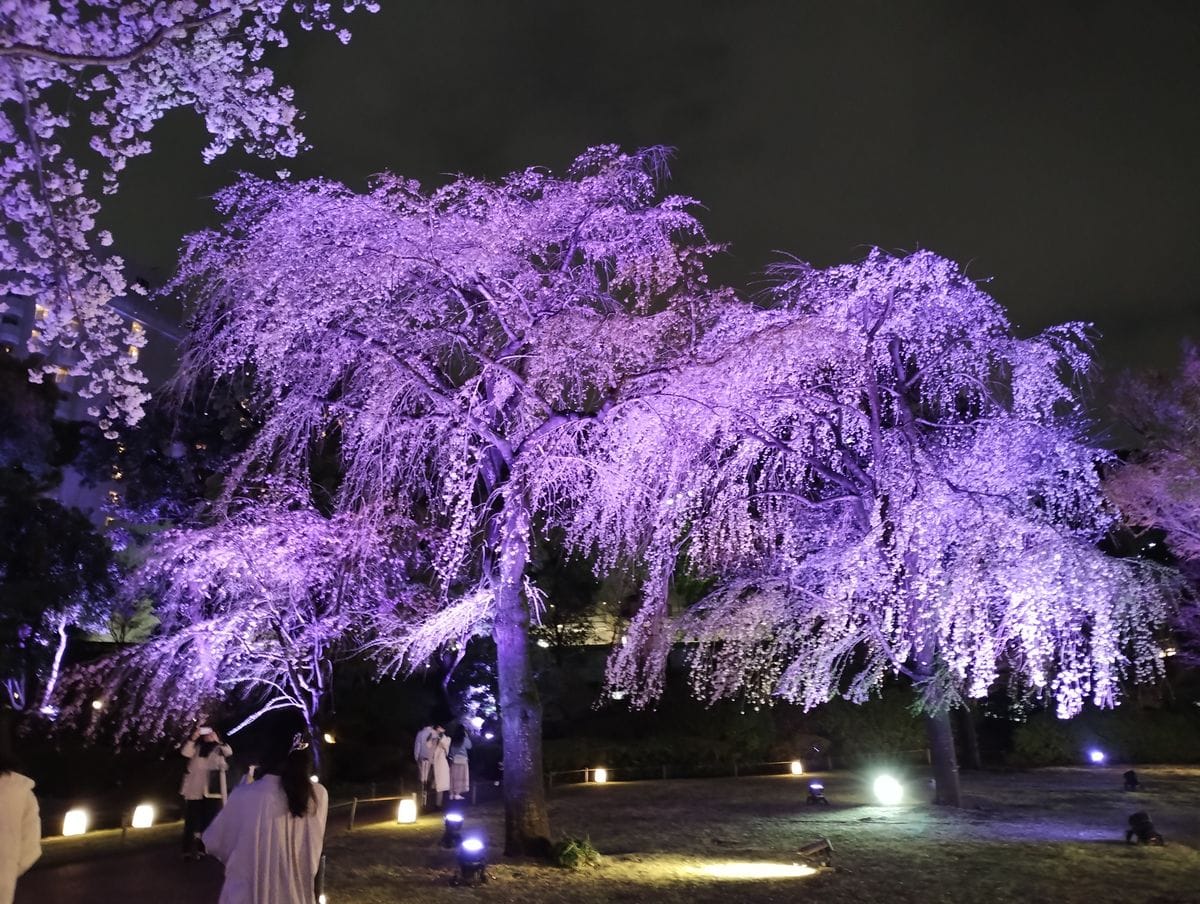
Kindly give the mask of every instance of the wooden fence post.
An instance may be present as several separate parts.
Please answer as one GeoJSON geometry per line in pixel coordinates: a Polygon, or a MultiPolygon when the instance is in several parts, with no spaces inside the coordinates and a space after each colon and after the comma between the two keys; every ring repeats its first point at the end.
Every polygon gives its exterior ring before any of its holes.
{"type": "Polygon", "coordinates": [[[353,831],[355,825],[358,801],[357,797],[352,799],[350,810],[348,831],[353,831]]]}

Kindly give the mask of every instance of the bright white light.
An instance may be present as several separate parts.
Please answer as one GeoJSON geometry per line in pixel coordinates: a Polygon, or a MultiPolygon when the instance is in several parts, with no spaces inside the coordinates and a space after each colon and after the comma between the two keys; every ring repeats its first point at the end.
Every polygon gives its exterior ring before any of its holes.
{"type": "Polygon", "coordinates": [[[608,780],[607,770],[604,768],[593,768],[593,781],[596,783],[606,783],[608,780]]]}
{"type": "Polygon", "coordinates": [[[1106,756],[1103,751],[1096,749],[1091,749],[1088,754],[1089,760],[1094,764],[1102,764],[1105,762],[1106,756]]]}
{"type": "Polygon", "coordinates": [[[463,822],[463,814],[458,812],[450,812],[445,814],[445,822],[458,823],[463,822]]]}
{"type": "Polygon", "coordinates": [[[792,775],[803,775],[803,766],[801,761],[796,760],[791,762],[790,767],[790,771],[792,775]]]}
{"type": "Polygon", "coordinates": [[[100,699],[94,699],[91,703],[92,710],[98,711],[102,709],[104,705],[103,701],[100,699]]]}
{"type": "Polygon", "coordinates": [[[612,700],[617,701],[623,700],[627,695],[624,690],[615,690],[611,692],[610,696],[612,700]]]}
{"type": "Polygon", "coordinates": [[[88,812],[82,809],[72,809],[67,811],[64,816],[62,832],[63,836],[71,836],[82,835],[86,833],[88,826],[88,812]]]}
{"type": "Polygon", "coordinates": [[[155,809],[153,805],[149,804],[140,804],[134,808],[130,827],[138,829],[152,827],[155,815],[155,809]]]}
{"type": "Polygon", "coordinates": [[[537,646],[541,648],[546,649],[551,646],[550,642],[544,638],[537,639],[537,646]]]}
{"type": "Polygon", "coordinates": [[[471,837],[463,840],[461,844],[461,849],[469,853],[476,853],[481,852],[484,848],[484,842],[479,838],[475,837],[471,837]]]}
{"type": "Polygon", "coordinates": [[[310,782],[316,785],[319,781],[319,777],[314,774],[310,776],[310,782]]]}
{"type": "Polygon", "coordinates": [[[491,740],[495,737],[494,733],[489,731],[484,733],[485,740],[491,740]]]}
{"type": "Polygon", "coordinates": [[[328,900],[326,895],[323,893],[318,896],[318,904],[328,904],[328,900]]]}
{"type": "Polygon", "coordinates": [[[404,798],[399,803],[397,814],[397,822],[402,823],[416,823],[417,813],[416,801],[411,798],[404,798]]]}
{"type": "Polygon", "coordinates": [[[903,799],[903,787],[898,780],[889,775],[881,775],[874,780],[873,791],[880,804],[887,805],[895,805],[901,803],[903,799]]]}
{"type": "Polygon", "coordinates": [[[470,723],[475,730],[480,730],[483,726],[485,719],[481,716],[475,716],[470,719],[470,723]]]}
{"type": "Polygon", "coordinates": [[[810,791],[815,792],[820,792],[824,790],[824,786],[822,783],[813,781],[809,785],[810,791]]]}
{"type": "Polygon", "coordinates": [[[816,874],[817,870],[806,865],[759,862],[729,862],[709,864],[698,867],[692,867],[690,870],[712,878],[725,879],[778,879],[806,877],[816,874]]]}
{"type": "Polygon", "coordinates": [[[333,734],[329,732],[325,732],[323,735],[323,739],[326,744],[332,745],[336,744],[336,740],[333,734]]]}

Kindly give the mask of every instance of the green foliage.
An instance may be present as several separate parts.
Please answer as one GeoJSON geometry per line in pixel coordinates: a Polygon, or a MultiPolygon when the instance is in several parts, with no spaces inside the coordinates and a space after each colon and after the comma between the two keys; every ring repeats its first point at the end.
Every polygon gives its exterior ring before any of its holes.
{"type": "Polygon", "coordinates": [[[832,741],[834,755],[840,765],[864,762],[893,756],[925,747],[927,742],[923,722],[911,712],[912,693],[904,688],[890,687],[879,696],[861,704],[854,704],[842,699],[837,699],[815,711],[811,720],[814,728],[832,741]]]}
{"type": "Polygon", "coordinates": [[[1111,762],[1130,763],[1187,763],[1200,761],[1200,720],[1193,712],[1123,706],[1113,710],[1088,710],[1075,719],[1059,720],[1048,712],[1036,713],[1015,728],[1009,761],[1013,765],[1023,767],[1078,764],[1084,761],[1087,749],[1095,747],[1104,751],[1111,762]]]}
{"type": "Polygon", "coordinates": [[[599,867],[601,860],[601,855],[592,844],[588,836],[582,839],[567,837],[554,844],[551,853],[551,860],[556,866],[567,869],[576,870],[586,867],[599,867]]]}

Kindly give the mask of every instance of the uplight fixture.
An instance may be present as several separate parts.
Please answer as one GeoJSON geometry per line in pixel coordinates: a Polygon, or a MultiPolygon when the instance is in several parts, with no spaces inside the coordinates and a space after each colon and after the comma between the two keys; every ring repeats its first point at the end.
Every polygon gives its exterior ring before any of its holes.
{"type": "Polygon", "coordinates": [[[483,839],[477,836],[470,836],[461,841],[458,851],[458,860],[462,882],[468,885],[486,882],[486,847],[483,839]]]}
{"type": "Polygon", "coordinates": [[[1095,765],[1103,765],[1106,760],[1106,755],[1102,750],[1095,748],[1088,750],[1088,758],[1091,763],[1095,765]]]}
{"type": "Polygon", "coordinates": [[[901,803],[904,795],[903,787],[897,779],[890,775],[885,774],[877,777],[873,784],[873,791],[876,798],[879,803],[886,806],[893,806],[901,803]]]}
{"type": "Polygon", "coordinates": [[[445,814],[444,819],[444,832],[441,843],[444,847],[449,848],[459,844],[462,839],[462,832],[464,820],[463,812],[451,811],[445,814]]]}
{"type": "Polygon", "coordinates": [[[828,805],[829,803],[825,795],[823,782],[813,781],[808,784],[809,792],[806,803],[811,805],[820,804],[828,805]]]}

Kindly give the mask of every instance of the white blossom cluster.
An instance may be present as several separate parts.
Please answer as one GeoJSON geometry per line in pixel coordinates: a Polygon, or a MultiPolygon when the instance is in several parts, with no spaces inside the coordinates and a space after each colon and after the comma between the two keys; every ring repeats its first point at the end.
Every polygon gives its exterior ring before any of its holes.
{"type": "Polygon", "coordinates": [[[115,424],[137,422],[147,397],[135,357],[145,335],[132,330],[109,304],[128,290],[121,258],[105,250],[114,240],[99,224],[102,196],[114,193],[128,161],[150,150],[150,130],[169,110],[193,108],[203,119],[211,140],[202,155],[207,163],[236,145],[262,157],[293,156],[304,145],[290,87],[276,85],[273,72],[261,62],[266,49],[288,44],[283,25],[290,14],[306,29],[336,30],[344,43],[350,35],[338,22],[356,9],[379,10],[375,0],[83,0],[0,0],[0,216],[0,292],[35,298],[38,317],[30,352],[65,352],[74,374],[86,377],[78,394],[97,401],[92,409],[102,428],[115,437],[115,424]]]}

